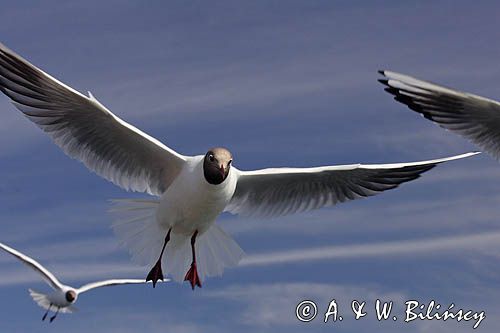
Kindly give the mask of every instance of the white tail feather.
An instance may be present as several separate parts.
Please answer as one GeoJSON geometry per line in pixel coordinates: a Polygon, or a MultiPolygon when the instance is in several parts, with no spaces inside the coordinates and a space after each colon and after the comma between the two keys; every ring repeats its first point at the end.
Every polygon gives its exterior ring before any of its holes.
{"type": "MultiPolygon", "coordinates": [[[[118,218],[113,224],[113,230],[120,240],[120,244],[128,249],[134,261],[141,265],[153,265],[159,256],[167,231],[162,229],[156,221],[155,216],[159,201],[155,200],[112,200],[115,204],[111,212],[117,214],[118,218]]],[[[197,268],[199,276],[202,281],[207,276],[215,276],[222,275],[225,267],[236,266],[244,255],[244,253],[237,243],[218,226],[214,224],[205,232],[197,237],[196,244],[197,268]]],[[[185,235],[172,233],[169,241],[166,247],[162,262],[163,271],[165,275],[170,275],[175,281],[182,281],[191,264],[191,254],[190,237],[185,235]]]]}
{"type": "MultiPolygon", "coordinates": [[[[51,302],[48,295],[41,293],[38,292],[31,289],[28,289],[30,295],[34,301],[36,303],[41,307],[46,310],[48,310],[50,306],[51,308],[54,312],[57,308],[55,305],[51,305],[51,302]]],[[[62,313],[70,313],[74,312],[75,308],[71,306],[67,306],[69,307],[65,307],[59,308],[59,312],[62,313]]]]}

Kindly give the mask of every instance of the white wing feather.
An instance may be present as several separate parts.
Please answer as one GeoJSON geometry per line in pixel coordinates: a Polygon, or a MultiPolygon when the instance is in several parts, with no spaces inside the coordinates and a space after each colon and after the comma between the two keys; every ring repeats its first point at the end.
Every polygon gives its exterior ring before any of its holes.
{"type": "MultiPolygon", "coordinates": [[[[82,293],[95,288],[110,286],[118,285],[131,284],[141,284],[150,283],[148,282],[147,282],[143,279],[109,279],[111,280],[107,280],[95,282],[83,285],[78,289],[77,290],[78,293],[82,293]]],[[[170,279],[166,279],[162,281],[161,280],[157,282],[168,282],[169,280],[170,279]]]]}
{"type": "Polygon", "coordinates": [[[15,106],[51,137],[58,146],[68,155],[83,162],[87,167],[106,179],[127,190],[145,192],[155,195],[161,195],[181,170],[186,158],[155,139],[117,117],[101,104],[89,92],[89,97],[85,96],[42,71],[0,43],[0,90],[10,98],[15,106]]]}
{"type": "Polygon", "coordinates": [[[239,215],[267,217],[285,215],[334,205],[340,202],[374,195],[386,190],[397,188],[399,184],[413,180],[440,163],[472,156],[478,153],[467,153],[460,155],[434,160],[408,163],[364,165],[360,164],[309,168],[276,168],[251,171],[244,171],[234,170],[238,175],[236,190],[230,202],[225,210],[239,215]]]}
{"type": "Polygon", "coordinates": [[[0,242],[0,248],[9,253],[17,258],[26,265],[34,270],[39,273],[46,282],[53,288],[60,291],[64,287],[56,277],[39,263],[35,260],[8,246],[0,242]]]}
{"type": "Polygon", "coordinates": [[[401,74],[389,71],[379,71],[387,78],[378,80],[386,86],[386,91],[395,96],[395,100],[400,102],[446,129],[457,133],[468,139],[486,151],[493,155],[496,159],[500,159],[500,102],[468,93],[461,92],[401,74]]]}

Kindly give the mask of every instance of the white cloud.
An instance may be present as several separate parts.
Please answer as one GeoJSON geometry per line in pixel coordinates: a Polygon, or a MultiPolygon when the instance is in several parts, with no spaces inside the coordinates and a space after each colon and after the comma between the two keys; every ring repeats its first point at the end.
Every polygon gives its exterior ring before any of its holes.
{"type": "MultiPolygon", "coordinates": [[[[141,278],[145,273],[144,268],[138,267],[131,263],[114,261],[112,262],[102,262],[98,263],[92,262],[81,262],[75,263],[55,264],[46,266],[61,282],[70,285],[76,281],[84,283],[109,278],[141,278]]],[[[2,265],[2,276],[0,280],[0,286],[8,286],[22,284],[44,284],[39,274],[22,265],[16,263],[16,267],[8,268],[10,266],[2,265]]]]}
{"type": "MultiPolygon", "coordinates": [[[[319,283],[305,283],[283,282],[283,283],[239,285],[230,286],[217,291],[210,291],[204,294],[209,297],[228,299],[234,302],[243,304],[245,308],[240,314],[239,320],[245,324],[251,326],[275,328],[286,326],[288,330],[293,328],[300,329],[312,324],[311,330],[318,325],[348,326],[353,324],[352,314],[350,306],[353,300],[366,301],[366,310],[371,312],[376,299],[393,301],[397,304],[402,304],[405,297],[403,293],[390,291],[385,288],[373,287],[363,287],[346,285],[319,283]],[[295,315],[296,306],[303,300],[311,300],[317,305],[317,317],[310,323],[303,323],[298,320],[295,315]],[[333,324],[330,316],[330,323],[324,324],[324,316],[332,299],[337,303],[339,314],[346,320],[333,324]]],[[[370,318],[367,322],[374,324],[375,318],[370,318]]]]}
{"type": "MultiPolygon", "coordinates": [[[[405,292],[395,290],[389,286],[359,286],[331,283],[305,283],[283,282],[268,284],[231,285],[220,290],[205,292],[205,296],[225,299],[239,305],[243,305],[243,310],[236,312],[236,316],[230,312],[225,314],[236,322],[240,322],[253,328],[258,327],[259,331],[268,329],[277,330],[285,330],[289,332],[301,332],[306,328],[311,331],[324,328],[349,329],[356,331],[372,331],[376,328],[389,332],[399,332],[403,329],[407,332],[425,332],[437,330],[447,332],[456,331],[463,332],[470,331],[475,322],[431,321],[423,321],[419,320],[404,324],[405,301],[415,298],[405,292]],[[295,315],[296,306],[303,300],[313,301],[317,307],[317,315],[313,321],[308,323],[299,322],[295,315]],[[397,316],[398,320],[394,322],[391,317],[387,322],[378,322],[375,313],[375,303],[378,298],[382,302],[393,301],[393,309],[392,314],[397,316]],[[324,323],[325,314],[332,299],[336,302],[339,315],[343,317],[343,321],[332,322],[332,317],[329,317],[330,322],[324,323]],[[351,309],[351,303],[354,299],[360,302],[366,301],[364,308],[367,315],[358,321],[354,320],[354,315],[351,309]]],[[[498,311],[498,306],[487,306],[488,311],[486,319],[480,324],[481,331],[494,332],[499,327],[495,316],[498,311]]],[[[483,311],[486,304],[477,307],[474,311],[483,311]]],[[[468,309],[471,304],[456,304],[468,309]]],[[[453,297],[461,298],[460,292],[453,297]]],[[[418,300],[425,303],[427,300],[418,300]]]]}
{"type": "MultiPolygon", "coordinates": [[[[104,257],[119,252],[118,240],[114,237],[93,237],[89,239],[75,239],[59,241],[55,243],[49,242],[34,247],[32,246],[21,251],[30,256],[34,256],[35,253],[38,261],[50,260],[51,261],[69,261],[75,259],[79,261],[82,259],[104,257]]],[[[2,255],[0,258],[0,263],[7,262],[11,262],[14,260],[8,255],[2,255]]],[[[9,246],[14,247],[15,244],[8,243],[9,246]]]]}
{"type": "Polygon", "coordinates": [[[404,256],[411,255],[412,257],[429,253],[448,251],[453,251],[474,250],[482,252],[500,247],[500,231],[486,233],[460,236],[451,236],[412,240],[397,241],[367,244],[334,246],[297,249],[293,250],[270,252],[248,256],[240,262],[240,266],[254,266],[276,264],[281,264],[305,261],[348,258],[365,258],[391,256],[404,256]]]}
{"type": "MultiPolygon", "coordinates": [[[[500,201],[500,197],[487,189],[489,185],[487,179],[482,183],[477,183],[476,187],[464,187],[448,182],[448,174],[442,167],[443,175],[436,171],[435,182],[429,182],[427,186],[418,184],[424,179],[419,179],[413,184],[404,184],[400,188],[383,193],[376,196],[344,203],[334,207],[272,219],[241,218],[236,216],[224,216],[220,222],[224,229],[236,236],[246,236],[251,235],[257,237],[261,234],[277,234],[285,236],[299,234],[308,237],[316,235],[329,235],[334,243],[346,237],[362,238],[376,233],[384,238],[396,231],[442,234],[450,230],[458,232],[479,232],[483,230],[489,230],[496,227],[498,211],[496,207],[500,201]],[[422,192],[417,199],[414,193],[418,191],[422,192]]],[[[463,173],[467,179],[467,171],[456,170],[451,172],[458,176],[463,173]]]]}
{"type": "MultiPolygon", "coordinates": [[[[319,260],[378,258],[384,257],[409,256],[413,257],[446,252],[466,251],[480,254],[500,256],[500,232],[490,232],[480,234],[394,241],[366,244],[360,244],[306,248],[283,251],[275,251],[249,255],[240,262],[239,267],[263,266],[279,264],[289,264],[299,262],[319,260]]],[[[101,278],[132,274],[142,276],[147,269],[143,267],[139,267],[130,262],[123,262],[122,259],[114,261],[108,260],[96,263],[95,258],[100,257],[118,252],[117,246],[108,244],[113,240],[106,238],[74,242],[74,246],[68,252],[68,243],[64,242],[31,250],[26,252],[41,253],[40,257],[50,259],[50,269],[57,275],[69,280],[80,280],[101,278]]],[[[28,272],[14,259],[9,258],[7,256],[1,260],[4,272],[0,284],[7,285],[39,281],[39,276],[28,272]]]]}

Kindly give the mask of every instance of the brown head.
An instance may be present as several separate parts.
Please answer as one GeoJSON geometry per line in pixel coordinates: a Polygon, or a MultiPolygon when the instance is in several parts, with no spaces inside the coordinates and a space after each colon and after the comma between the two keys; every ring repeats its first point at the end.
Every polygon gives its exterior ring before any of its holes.
{"type": "Polygon", "coordinates": [[[76,300],[77,296],[76,292],[74,290],[70,290],[66,292],[65,296],[66,300],[70,303],[72,303],[76,300]]]}
{"type": "Polygon", "coordinates": [[[217,185],[222,183],[227,177],[229,173],[230,168],[232,161],[232,155],[227,149],[218,147],[217,148],[213,148],[208,151],[205,156],[203,166],[204,176],[207,182],[213,185],[217,185]]]}

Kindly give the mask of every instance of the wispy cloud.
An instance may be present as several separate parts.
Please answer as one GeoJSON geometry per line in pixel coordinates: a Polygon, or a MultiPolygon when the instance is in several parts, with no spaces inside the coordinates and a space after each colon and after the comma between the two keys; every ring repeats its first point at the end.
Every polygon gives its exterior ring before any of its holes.
{"type": "MultiPolygon", "coordinates": [[[[327,235],[336,241],[347,236],[359,238],[372,234],[376,234],[380,237],[386,237],[395,231],[415,232],[429,234],[441,234],[447,230],[454,230],[458,232],[477,232],[496,228],[498,212],[497,207],[500,197],[489,192],[474,193],[474,204],[471,205],[471,189],[463,192],[460,184],[456,190],[451,184],[444,191],[441,184],[437,186],[442,192],[436,194],[435,184],[428,187],[418,188],[419,184],[405,184],[401,188],[373,197],[341,204],[332,208],[326,208],[319,210],[272,219],[263,219],[241,218],[234,216],[225,216],[220,223],[224,228],[237,237],[252,235],[259,238],[263,235],[290,235],[299,234],[303,236],[313,236],[327,235]],[[414,191],[424,193],[422,197],[415,197],[414,191]]],[[[480,186],[483,190],[490,185],[485,184],[480,186]]]]}
{"type": "MultiPolygon", "coordinates": [[[[93,237],[90,239],[74,239],[66,241],[59,241],[33,247],[33,246],[22,250],[22,252],[30,256],[36,255],[38,261],[49,260],[52,262],[76,260],[81,261],[82,259],[95,258],[102,258],[119,252],[119,247],[116,238],[112,237],[93,237]]],[[[5,262],[12,262],[13,259],[8,254],[4,255],[2,250],[0,258],[0,263],[5,262]]],[[[9,246],[14,247],[14,244],[9,244],[9,246]]]]}
{"type": "MultiPolygon", "coordinates": [[[[350,259],[358,259],[409,256],[413,257],[431,254],[461,251],[474,251],[479,254],[500,255],[500,231],[486,233],[419,239],[403,240],[365,244],[355,244],[336,246],[313,247],[281,251],[275,251],[249,255],[240,262],[239,267],[265,266],[279,264],[288,264],[321,260],[350,259]]],[[[107,239],[96,239],[92,241],[93,247],[89,248],[90,241],[75,242],[75,251],[67,251],[67,243],[43,247],[33,252],[40,253],[51,253],[51,267],[57,275],[70,280],[83,280],[87,278],[100,278],[126,274],[143,274],[145,269],[129,262],[117,261],[108,261],[97,263],[88,260],[93,258],[98,254],[113,254],[117,248],[113,245],[109,245],[107,239]],[[68,259],[77,259],[78,261],[68,261],[68,259]]],[[[12,271],[5,267],[0,281],[0,285],[10,285],[38,281],[39,277],[35,274],[27,274],[24,267],[17,267],[17,262],[15,267],[12,271]]],[[[2,259],[0,262],[7,264],[9,260],[2,259]]]]}
{"type": "MultiPolygon", "coordinates": [[[[110,232],[111,218],[106,212],[107,203],[98,201],[60,202],[54,203],[33,207],[29,209],[22,208],[19,202],[10,209],[4,209],[0,214],[2,221],[2,226],[4,233],[1,241],[13,243],[30,241],[30,244],[37,243],[44,237],[51,238],[51,237],[58,238],[58,244],[65,236],[71,239],[77,238],[78,234],[83,235],[87,232],[98,232],[98,230],[110,232]]],[[[6,193],[4,204],[9,202],[11,195],[6,193]]],[[[24,205],[31,205],[31,202],[25,198],[24,205]]],[[[35,197],[29,200],[37,201],[39,197],[35,197]]],[[[13,201],[17,201],[17,195],[13,201]]]]}
{"type": "MultiPolygon", "coordinates": [[[[155,2],[145,7],[138,2],[94,1],[63,3],[53,0],[38,3],[9,2],[0,11],[5,43],[64,82],[83,92],[89,90],[115,113],[182,153],[199,154],[210,145],[227,145],[234,153],[237,168],[388,162],[426,159],[475,149],[464,140],[429,123],[391,99],[376,81],[378,68],[396,70],[477,94],[498,98],[499,50],[498,5],[478,5],[467,1],[378,4],[338,2],[289,2],[286,6],[264,1],[201,3],[194,7],[175,2],[155,2]]],[[[174,283],[155,289],[138,287],[102,290],[80,300],[83,312],[57,322],[50,330],[90,332],[181,331],[291,332],[339,330],[356,332],[373,331],[461,330],[467,326],[445,325],[386,326],[374,321],[344,326],[301,326],[291,317],[298,297],[310,295],[325,303],[330,296],[350,297],[433,297],[435,292],[448,299],[469,292],[464,302],[490,308],[491,314],[481,332],[498,332],[498,227],[497,164],[488,156],[443,165],[411,183],[376,197],[272,221],[222,217],[220,221],[250,255],[239,268],[226,272],[222,279],[212,279],[194,293],[174,283]],[[437,262],[429,259],[434,252],[444,253],[449,260],[437,262]],[[323,274],[311,276],[309,269],[317,269],[323,274]],[[108,297],[114,293],[131,298],[108,297]]],[[[134,266],[125,251],[116,248],[104,197],[128,196],[62,155],[43,133],[16,111],[5,97],[0,97],[1,240],[34,256],[69,284],[110,277],[143,277],[149,268],[134,266]]],[[[3,253],[0,257],[2,299],[8,300],[0,310],[1,331],[40,331],[39,310],[24,292],[24,286],[45,287],[37,275],[3,253]]]]}
{"type": "MultiPolygon", "coordinates": [[[[141,278],[144,274],[144,268],[139,267],[127,262],[102,262],[98,263],[92,262],[80,262],[78,263],[71,263],[47,265],[47,268],[59,279],[64,283],[69,284],[76,282],[92,282],[90,281],[110,278],[141,278]]],[[[39,274],[30,270],[20,263],[10,269],[3,265],[2,270],[2,276],[0,280],[0,286],[7,286],[23,284],[44,284],[39,274]]]]}
{"type": "MultiPolygon", "coordinates": [[[[204,294],[212,298],[221,298],[243,306],[243,310],[230,315],[250,327],[262,330],[279,327],[290,332],[302,332],[305,326],[310,330],[319,331],[325,329],[331,329],[332,325],[340,329],[351,331],[372,331],[374,327],[382,327],[385,332],[428,332],[434,330],[449,332],[455,331],[462,332],[470,332],[472,325],[464,322],[460,323],[437,321],[418,321],[407,323],[403,322],[404,302],[415,297],[402,291],[395,290],[389,286],[374,286],[364,287],[340,284],[281,282],[283,283],[264,284],[234,285],[215,291],[210,291],[204,294]],[[295,307],[303,300],[314,301],[317,307],[317,316],[311,323],[300,323],[295,316],[295,307]],[[374,312],[374,304],[377,299],[383,301],[393,301],[393,314],[399,316],[398,321],[378,322],[374,312]],[[343,317],[343,321],[332,322],[324,323],[325,315],[329,304],[334,299],[338,307],[339,314],[343,317]],[[365,309],[367,316],[357,321],[351,311],[351,304],[352,300],[366,301],[365,309]]],[[[488,332],[496,332],[495,316],[499,310],[498,306],[492,305],[487,313],[487,319],[482,323],[481,330],[488,332]]],[[[457,306],[468,308],[471,304],[464,303],[459,295],[455,295],[455,302],[457,306]]]]}
{"type": "Polygon", "coordinates": [[[282,264],[305,261],[348,258],[353,259],[359,258],[382,257],[387,256],[424,255],[430,252],[440,251],[475,250],[482,251],[486,250],[490,251],[493,247],[500,251],[500,231],[473,235],[455,236],[451,236],[427,239],[397,241],[367,244],[322,247],[297,249],[286,251],[280,251],[248,256],[241,261],[240,266],[254,266],[276,264],[282,264]]]}
{"type": "Polygon", "coordinates": [[[347,314],[351,301],[357,299],[363,299],[371,303],[380,298],[401,302],[404,298],[404,294],[399,292],[388,292],[386,288],[372,287],[362,287],[346,285],[315,283],[305,283],[284,282],[280,283],[268,284],[233,285],[217,291],[210,291],[204,294],[209,297],[228,299],[235,302],[244,304],[245,310],[239,315],[243,323],[253,326],[270,327],[295,325],[299,323],[295,315],[295,306],[303,300],[312,300],[319,306],[318,317],[313,324],[322,324],[322,317],[328,307],[329,302],[333,299],[337,301],[343,314],[347,314]]]}

